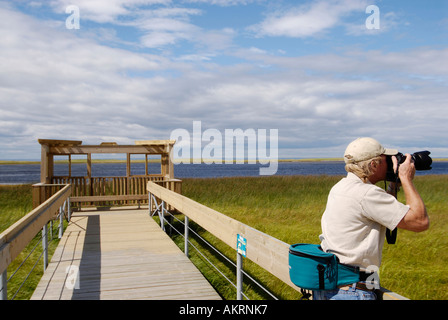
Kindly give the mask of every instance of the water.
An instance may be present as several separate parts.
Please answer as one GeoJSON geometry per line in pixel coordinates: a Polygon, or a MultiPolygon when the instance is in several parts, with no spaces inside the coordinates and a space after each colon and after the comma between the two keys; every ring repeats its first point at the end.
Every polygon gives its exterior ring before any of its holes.
{"type": "MultiPolygon", "coordinates": [[[[225,177],[248,176],[259,176],[259,168],[267,165],[253,164],[177,164],[174,166],[175,178],[202,178],[225,177]]],[[[344,163],[339,161],[324,161],[320,162],[279,162],[276,175],[345,175],[344,163]]],[[[17,164],[15,165],[0,165],[0,184],[23,184],[36,183],[40,181],[40,164],[17,164]]],[[[94,163],[92,166],[92,176],[96,177],[103,176],[126,176],[126,163],[94,163]]],[[[430,171],[417,171],[417,175],[434,174],[438,175],[443,174],[448,174],[448,162],[434,162],[430,171]]],[[[74,163],[72,166],[72,176],[87,176],[87,171],[86,164],[78,164],[74,163]]],[[[131,175],[145,174],[144,163],[133,163],[131,166],[131,175]]],[[[63,176],[68,175],[68,164],[55,164],[55,176],[59,175],[63,176]]],[[[160,173],[160,169],[159,164],[149,164],[149,173],[160,173]]]]}

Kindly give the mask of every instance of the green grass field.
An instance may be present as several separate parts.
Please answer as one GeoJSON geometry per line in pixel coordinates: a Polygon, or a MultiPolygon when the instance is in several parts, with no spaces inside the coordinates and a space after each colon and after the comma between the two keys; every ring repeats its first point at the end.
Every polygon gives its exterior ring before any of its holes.
{"type": "MultiPolygon", "coordinates": [[[[7,271],[8,278],[14,275],[8,283],[8,299],[23,300],[29,299],[43,274],[43,262],[41,257],[39,261],[38,260],[42,252],[41,237],[41,233],[38,234],[10,265],[7,271]],[[23,281],[34,267],[34,270],[24,283],[23,281]],[[23,261],[22,267],[18,268],[23,261]]],[[[0,185],[0,232],[2,232],[32,210],[32,189],[31,185],[12,185],[10,186],[0,185]]],[[[53,241],[49,241],[49,259],[57,246],[57,223],[54,223],[52,232],[53,236],[53,241]]]]}
{"type": "MultiPolygon", "coordinates": [[[[325,208],[327,195],[330,189],[341,177],[318,176],[293,176],[277,177],[198,179],[184,179],[183,188],[184,195],[268,234],[290,244],[302,242],[309,243],[319,243],[320,225],[321,216],[325,208]]],[[[415,183],[427,207],[431,220],[430,230],[420,233],[399,230],[396,245],[385,244],[383,252],[383,260],[380,270],[381,286],[411,299],[448,299],[448,239],[446,235],[448,228],[447,201],[448,197],[448,176],[427,176],[415,178],[415,183]]],[[[284,299],[294,299],[298,296],[267,275],[260,278],[269,285],[270,289],[284,299]]],[[[404,201],[402,192],[399,193],[399,200],[404,201]]],[[[257,269],[254,273],[261,273],[257,269]]]]}
{"type": "MultiPolygon", "coordinates": [[[[183,179],[183,194],[195,200],[287,243],[319,243],[320,219],[325,208],[326,200],[329,190],[341,177],[320,176],[275,176],[271,177],[200,179],[183,179]]],[[[430,230],[420,233],[415,233],[399,230],[397,243],[393,245],[384,244],[383,261],[380,270],[381,286],[411,299],[448,300],[448,238],[446,234],[448,227],[447,202],[448,196],[448,176],[425,176],[415,178],[415,183],[426,204],[431,220],[430,230]]],[[[0,233],[32,209],[31,186],[0,186],[0,233]]],[[[280,299],[298,299],[301,295],[245,258],[243,267],[250,275],[265,285],[280,299]]],[[[235,290],[190,248],[192,259],[225,299],[236,299],[235,290]]],[[[196,226],[196,231],[235,261],[235,248],[230,248],[196,226]]],[[[26,299],[30,297],[41,273],[41,271],[27,281],[25,292],[15,299],[26,299]]],[[[245,293],[252,299],[265,299],[270,298],[255,288],[250,282],[245,282],[245,293]]],[[[222,259],[211,257],[217,263],[234,282],[234,269],[222,259]]],[[[179,236],[172,236],[182,249],[184,240],[179,236]]],[[[399,200],[404,201],[403,194],[399,193],[399,200]]],[[[193,243],[201,244],[193,239],[193,243]]]]}

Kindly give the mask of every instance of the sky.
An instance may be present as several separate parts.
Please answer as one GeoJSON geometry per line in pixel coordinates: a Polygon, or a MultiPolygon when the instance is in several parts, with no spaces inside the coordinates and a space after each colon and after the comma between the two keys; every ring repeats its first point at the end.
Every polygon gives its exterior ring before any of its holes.
{"type": "Polygon", "coordinates": [[[232,0],[92,0],[0,1],[0,160],[40,159],[39,139],[82,140],[84,145],[112,141],[122,144],[134,144],[135,140],[168,140],[174,130],[183,129],[193,133],[193,123],[200,123],[203,131],[210,129],[224,133],[226,129],[278,130],[278,158],[342,157],[347,144],[358,137],[369,136],[404,153],[429,149],[434,157],[448,157],[448,0],[411,1],[407,0],[306,0],[302,1],[232,0]]]}

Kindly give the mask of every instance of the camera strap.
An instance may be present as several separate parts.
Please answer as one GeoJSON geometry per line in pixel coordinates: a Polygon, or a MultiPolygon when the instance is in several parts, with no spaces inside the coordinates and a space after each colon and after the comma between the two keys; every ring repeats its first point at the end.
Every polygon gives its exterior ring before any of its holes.
{"type": "Polygon", "coordinates": [[[386,232],[386,239],[389,245],[390,244],[394,244],[396,243],[397,233],[397,228],[396,228],[393,230],[387,229],[386,232]]]}
{"type": "MultiPolygon", "coordinates": [[[[387,229],[386,232],[386,239],[388,244],[394,244],[396,243],[397,235],[397,228],[396,228],[393,230],[387,229]]],[[[398,187],[399,180],[398,175],[396,175],[395,186],[395,190],[394,194],[395,198],[397,197],[398,189],[397,185],[398,187]]],[[[385,179],[385,187],[387,182],[385,179]]],[[[398,171],[398,166],[397,168],[397,173],[398,171]]]]}

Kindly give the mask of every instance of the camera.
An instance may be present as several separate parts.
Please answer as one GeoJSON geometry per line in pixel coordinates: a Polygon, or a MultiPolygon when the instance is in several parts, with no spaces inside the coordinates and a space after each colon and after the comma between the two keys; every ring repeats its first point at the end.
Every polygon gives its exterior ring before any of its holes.
{"type": "MultiPolygon", "coordinates": [[[[430,151],[420,151],[412,154],[411,157],[414,162],[415,168],[417,170],[430,170],[431,168],[432,160],[430,156],[430,151]]],[[[398,167],[397,169],[397,173],[394,172],[393,167],[392,156],[386,156],[387,162],[387,168],[386,181],[399,182],[398,175],[398,167]]],[[[399,153],[395,156],[397,159],[398,166],[406,160],[406,156],[401,153],[399,153]]]]}

